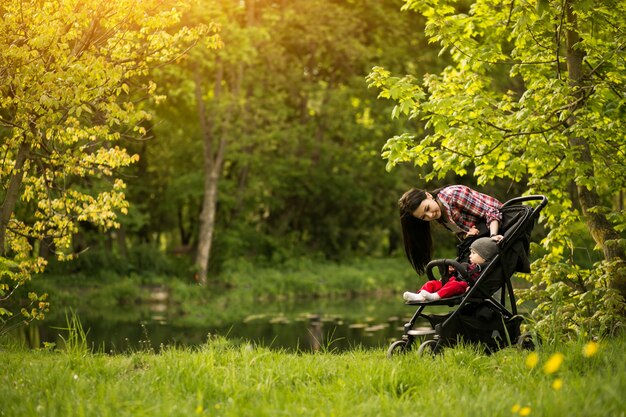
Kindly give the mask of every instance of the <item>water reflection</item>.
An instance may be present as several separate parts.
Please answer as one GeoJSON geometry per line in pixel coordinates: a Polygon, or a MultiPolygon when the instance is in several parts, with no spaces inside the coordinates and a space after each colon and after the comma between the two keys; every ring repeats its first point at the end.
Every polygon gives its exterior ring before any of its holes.
{"type": "MultiPolygon", "coordinates": [[[[390,342],[400,337],[403,325],[415,311],[413,307],[405,306],[400,298],[389,297],[381,299],[336,300],[272,303],[255,306],[255,312],[237,320],[210,325],[190,324],[189,320],[169,314],[167,310],[151,308],[146,309],[146,318],[125,320],[121,317],[102,317],[79,311],[79,317],[86,332],[89,345],[96,351],[111,353],[120,353],[144,350],[158,351],[167,346],[197,346],[205,343],[209,335],[223,336],[238,343],[248,343],[290,351],[315,351],[320,350],[341,351],[357,347],[370,348],[386,348],[390,342]]],[[[37,337],[30,338],[41,346],[45,342],[54,343],[61,349],[67,336],[65,317],[48,320],[36,327],[37,337]]],[[[24,331],[33,332],[33,327],[24,331]]]]}

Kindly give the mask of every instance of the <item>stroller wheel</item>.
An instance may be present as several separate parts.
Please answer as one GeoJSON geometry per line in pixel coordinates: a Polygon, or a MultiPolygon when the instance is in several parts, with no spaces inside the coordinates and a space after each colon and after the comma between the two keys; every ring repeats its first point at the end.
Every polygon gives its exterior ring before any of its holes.
{"type": "Polygon", "coordinates": [[[535,346],[535,344],[531,333],[529,332],[524,332],[518,337],[517,342],[516,344],[519,349],[524,350],[534,350],[535,346]]]}
{"type": "Polygon", "coordinates": [[[390,345],[387,351],[387,357],[390,358],[401,354],[405,354],[408,350],[408,341],[404,340],[397,340],[390,345]]]}
{"type": "Polygon", "coordinates": [[[431,356],[433,356],[436,352],[435,353],[435,348],[437,344],[437,340],[427,340],[420,345],[418,349],[418,354],[419,356],[423,356],[427,354],[431,356]]]}

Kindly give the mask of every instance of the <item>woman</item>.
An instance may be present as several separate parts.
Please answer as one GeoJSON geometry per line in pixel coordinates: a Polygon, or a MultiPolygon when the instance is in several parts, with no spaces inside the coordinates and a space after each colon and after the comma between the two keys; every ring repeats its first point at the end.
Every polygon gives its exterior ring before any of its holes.
{"type": "Polygon", "coordinates": [[[399,204],[405,251],[409,261],[418,273],[424,272],[424,268],[431,259],[433,250],[430,226],[430,222],[436,221],[454,233],[462,239],[478,235],[481,231],[475,226],[482,222],[487,225],[491,238],[497,242],[504,237],[498,233],[502,216],[500,209],[503,204],[494,198],[476,191],[466,186],[458,185],[442,187],[430,193],[424,190],[412,189],[406,192],[399,200],[399,204]]]}

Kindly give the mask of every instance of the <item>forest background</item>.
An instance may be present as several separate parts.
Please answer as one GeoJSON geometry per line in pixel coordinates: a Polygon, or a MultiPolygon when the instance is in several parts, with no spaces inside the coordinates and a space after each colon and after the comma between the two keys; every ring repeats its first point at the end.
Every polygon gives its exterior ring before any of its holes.
{"type": "MultiPolygon", "coordinates": [[[[433,80],[429,74],[471,71],[459,48],[433,29],[442,18],[463,42],[461,26],[471,3],[437,8],[438,1],[420,11],[417,2],[389,0],[231,1],[198,0],[192,2],[119,0],[108,2],[46,2],[48,9],[40,10],[40,2],[12,1],[3,6],[0,127],[2,161],[0,199],[1,318],[38,318],[48,307],[46,295],[30,292],[31,277],[80,275],[85,281],[132,274],[175,276],[208,289],[238,284],[227,278],[234,270],[292,266],[300,262],[353,262],[363,258],[403,257],[396,201],[411,186],[431,189],[450,183],[467,184],[504,201],[531,191],[549,195],[553,207],[543,219],[533,251],[538,266],[530,296],[538,298],[543,315],[558,314],[563,327],[590,333],[593,328],[612,333],[623,318],[622,273],[615,261],[623,261],[623,169],[602,157],[624,158],[623,134],[611,138],[611,147],[594,146],[591,166],[611,166],[609,175],[590,170],[574,174],[576,148],[549,141],[526,147],[530,154],[490,159],[485,152],[493,142],[512,141],[516,126],[503,127],[504,135],[477,129],[476,115],[462,115],[473,136],[460,132],[457,151],[437,135],[444,129],[453,137],[460,129],[433,106],[429,117],[415,112],[426,95],[415,80],[433,80]],[[594,236],[585,222],[586,213],[603,213],[613,229],[613,235],[594,236]],[[595,190],[597,204],[589,208],[580,202],[581,187],[595,190]],[[547,160],[539,182],[527,159],[547,160]],[[601,244],[608,240],[621,250],[608,257],[601,244]],[[425,145],[414,137],[436,138],[425,145]]],[[[604,63],[612,63],[603,92],[616,98],[600,108],[615,125],[603,127],[606,138],[623,125],[623,44],[619,25],[608,25],[619,32],[616,49],[606,45],[608,32],[593,32],[600,55],[609,48],[613,53],[591,63],[593,76],[604,63]]],[[[527,98],[524,74],[512,74],[499,68],[490,73],[490,88],[527,98]]],[[[440,256],[453,254],[454,242],[442,232],[438,236],[440,256]]],[[[538,136],[555,129],[529,124],[538,136]]],[[[448,108],[469,109],[470,105],[448,100],[448,108]]],[[[464,97],[475,97],[468,81],[464,97]]],[[[525,121],[508,108],[510,118],[525,121]]],[[[542,34],[551,39],[559,28],[542,34]]],[[[552,72],[563,74],[558,61],[552,72]]],[[[522,4],[538,11],[540,4],[522,4]]],[[[557,121],[568,117],[554,111],[557,121]]],[[[498,1],[497,12],[507,13],[498,1]]],[[[516,50],[509,38],[508,51],[516,50]]]]}

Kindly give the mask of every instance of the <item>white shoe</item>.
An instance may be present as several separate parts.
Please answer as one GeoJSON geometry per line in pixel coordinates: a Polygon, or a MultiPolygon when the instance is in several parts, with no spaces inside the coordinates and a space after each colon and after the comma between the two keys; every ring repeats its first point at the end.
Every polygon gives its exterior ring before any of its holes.
{"type": "Polygon", "coordinates": [[[408,291],[403,294],[403,299],[406,301],[416,302],[414,301],[422,302],[426,300],[426,299],[422,293],[418,293],[408,292],[408,291]]]}
{"type": "Polygon", "coordinates": [[[441,298],[438,293],[434,292],[436,293],[426,293],[424,294],[424,298],[429,301],[436,301],[441,299],[441,298]]]}

